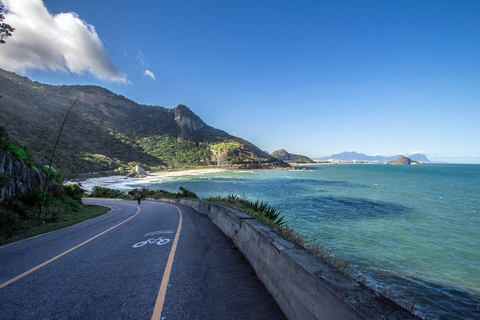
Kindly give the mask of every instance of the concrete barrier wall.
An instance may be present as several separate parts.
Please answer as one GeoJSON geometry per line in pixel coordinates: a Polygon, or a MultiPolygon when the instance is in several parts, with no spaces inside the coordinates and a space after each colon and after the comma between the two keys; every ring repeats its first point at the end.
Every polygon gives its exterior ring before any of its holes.
{"type": "Polygon", "coordinates": [[[276,301],[288,319],[308,320],[313,319],[420,319],[414,315],[366,286],[357,282],[322,259],[307,251],[302,247],[285,239],[269,227],[256,220],[251,216],[240,211],[224,206],[206,201],[185,199],[179,200],[161,199],[166,202],[175,202],[188,206],[205,215],[231,239],[253,267],[258,277],[276,301]]]}

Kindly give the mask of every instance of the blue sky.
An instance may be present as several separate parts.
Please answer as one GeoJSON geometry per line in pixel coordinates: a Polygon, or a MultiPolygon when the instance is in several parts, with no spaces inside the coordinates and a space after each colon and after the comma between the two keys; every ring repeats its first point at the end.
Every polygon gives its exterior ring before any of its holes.
{"type": "Polygon", "coordinates": [[[425,153],[433,160],[480,163],[480,1],[260,1],[184,1],[144,0],[135,2],[119,0],[0,0],[8,10],[5,21],[18,29],[0,49],[0,67],[25,75],[37,81],[53,84],[97,84],[140,103],[172,108],[179,104],[186,104],[208,124],[250,141],[268,152],[283,148],[290,152],[314,157],[349,151],[373,154],[425,153]]]}

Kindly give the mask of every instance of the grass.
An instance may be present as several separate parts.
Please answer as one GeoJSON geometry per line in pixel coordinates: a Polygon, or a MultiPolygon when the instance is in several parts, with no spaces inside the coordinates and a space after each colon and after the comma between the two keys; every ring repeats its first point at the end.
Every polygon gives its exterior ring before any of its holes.
{"type": "Polygon", "coordinates": [[[105,207],[90,205],[83,205],[81,209],[77,212],[71,212],[62,214],[56,221],[43,223],[38,220],[32,220],[26,221],[20,230],[18,230],[16,234],[9,236],[5,233],[0,233],[0,245],[4,245],[10,243],[42,234],[67,227],[104,214],[110,211],[110,209],[105,207]]]}

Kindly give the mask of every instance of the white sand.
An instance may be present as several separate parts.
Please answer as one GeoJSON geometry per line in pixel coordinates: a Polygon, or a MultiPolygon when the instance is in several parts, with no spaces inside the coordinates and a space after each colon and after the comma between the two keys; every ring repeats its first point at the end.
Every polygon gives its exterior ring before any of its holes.
{"type": "MultiPolygon", "coordinates": [[[[86,179],[88,180],[81,181],[82,186],[85,190],[90,191],[92,190],[94,186],[98,186],[107,187],[112,186],[115,190],[115,184],[123,184],[123,182],[140,183],[150,183],[159,182],[166,178],[171,177],[189,176],[196,175],[200,175],[210,173],[220,172],[227,171],[224,169],[191,169],[193,170],[173,171],[168,171],[154,172],[148,173],[147,177],[139,178],[131,178],[124,176],[119,175],[86,179]]],[[[76,183],[71,181],[67,181],[66,184],[76,183]]]]}

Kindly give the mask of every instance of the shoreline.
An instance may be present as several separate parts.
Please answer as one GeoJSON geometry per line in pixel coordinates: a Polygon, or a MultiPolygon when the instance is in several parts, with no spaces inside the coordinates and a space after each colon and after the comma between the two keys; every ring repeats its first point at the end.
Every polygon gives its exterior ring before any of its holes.
{"type": "Polygon", "coordinates": [[[143,176],[131,177],[123,175],[116,175],[86,178],[80,180],[74,179],[65,181],[65,184],[74,184],[79,183],[82,185],[93,186],[87,190],[87,191],[92,189],[94,185],[105,184],[109,184],[126,180],[134,182],[144,182],[146,183],[155,181],[162,178],[176,177],[193,175],[197,175],[229,171],[242,170],[286,170],[284,171],[293,170],[291,171],[303,170],[308,171],[309,169],[300,167],[304,164],[292,164],[292,167],[287,168],[263,169],[240,169],[218,168],[190,169],[174,171],[159,171],[147,172],[147,174],[143,176]]]}
{"type": "Polygon", "coordinates": [[[148,172],[146,176],[140,177],[130,177],[122,175],[115,175],[109,176],[88,178],[84,180],[80,181],[66,181],[65,184],[71,184],[80,183],[85,190],[90,191],[92,190],[94,186],[104,186],[109,184],[123,181],[134,182],[142,182],[147,183],[156,181],[162,178],[176,177],[194,175],[199,175],[203,174],[221,172],[228,171],[227,169],[211,168],[206,169],[192,169],[177,171],[164,171],[148,172]]]}

